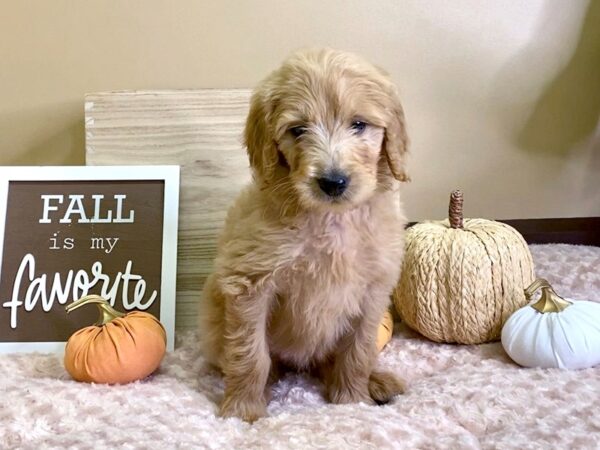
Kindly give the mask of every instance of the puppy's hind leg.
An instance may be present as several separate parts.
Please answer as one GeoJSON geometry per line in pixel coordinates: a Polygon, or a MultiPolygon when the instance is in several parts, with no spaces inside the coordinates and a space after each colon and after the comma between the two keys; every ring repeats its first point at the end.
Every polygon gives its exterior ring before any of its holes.
{"type": "Polygon", "coordinates": [[[369,376],[368,388],[370,396],[376,403],[380,405],[388,403],[395,396],[404,393],[405,389],[405,385],[404,382],[391,372],[375,370],[369,376]]]}

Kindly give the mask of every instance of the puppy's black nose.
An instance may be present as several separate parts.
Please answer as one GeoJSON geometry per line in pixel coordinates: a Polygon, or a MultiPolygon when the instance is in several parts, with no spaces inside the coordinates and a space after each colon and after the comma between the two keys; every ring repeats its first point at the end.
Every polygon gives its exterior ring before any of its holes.
{"type": "Polygon", "coordinates": [[[337,197],[343,194],[347,187],[349,181],[348,177],[340,173],[330,173],[323,177],[317,179],[320,188],[323,192],[332,197],[337,197]]]}

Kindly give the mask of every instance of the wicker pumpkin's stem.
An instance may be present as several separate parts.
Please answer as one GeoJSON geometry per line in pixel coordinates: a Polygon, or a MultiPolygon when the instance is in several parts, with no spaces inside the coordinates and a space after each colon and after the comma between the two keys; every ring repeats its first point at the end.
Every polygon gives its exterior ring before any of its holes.
{"type": "Polygon", "coordinates": [[[524,292],[527,299],[530,300],[533,295],[538,289],[542,289],[542,294],[540,299],[535,303],[530,306],[541,313],[558,312],[562,311],[572,304],[572,303],[557,295],[547,280],[540,278],[534,281],[530,286],[526,288],[524,292]]]}
{"type": "Polygon", "coordinates": [[[84,305],[91,304],[96,304],[100,314],[99,318],[94,325],[97,326],[101,326],[117,318],[126,316],[125,314],[117,311],[103,298],[97,295],[88,295],[66,306],[66,312],[68,313],[84,305]]]}
{"type": "Polygon", "coordinates": [[[463,229],[463,193],[459,190],[454,190],[451,194],[450,198],[449,209],[449,218],[450,226],[455,229],[463,229]]]}

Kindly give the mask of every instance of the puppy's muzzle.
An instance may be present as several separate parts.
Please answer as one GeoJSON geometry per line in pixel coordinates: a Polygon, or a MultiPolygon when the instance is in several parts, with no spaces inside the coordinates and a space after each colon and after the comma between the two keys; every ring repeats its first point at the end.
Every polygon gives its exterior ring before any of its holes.
{"type": "Polygon", "coordinates": [[[322,177],[318,178],[317,182],[320,188],[324,193],[333,198],[341,196],[346,190],[348,186],[349,182],[349,177],[339,172],[331,172],[322,177]]]}

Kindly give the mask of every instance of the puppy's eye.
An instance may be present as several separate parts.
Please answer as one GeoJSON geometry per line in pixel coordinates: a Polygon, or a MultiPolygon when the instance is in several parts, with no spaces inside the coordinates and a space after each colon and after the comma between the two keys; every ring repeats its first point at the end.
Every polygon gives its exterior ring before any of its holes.
{"type": "Polygon", "coordinates": [[[367,126],[367,123],[363,121],[357,120],[356,120],[352,122],[351,127],[355,134],[359,135],[363,133],[367,126]]]}
{"type": "Polygon", "coordinates": [[[290,128],[289,131],[296,139],[306,133],[307,129],[307,127],[303,126],[296,126],[290,128]]]}

